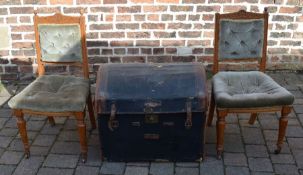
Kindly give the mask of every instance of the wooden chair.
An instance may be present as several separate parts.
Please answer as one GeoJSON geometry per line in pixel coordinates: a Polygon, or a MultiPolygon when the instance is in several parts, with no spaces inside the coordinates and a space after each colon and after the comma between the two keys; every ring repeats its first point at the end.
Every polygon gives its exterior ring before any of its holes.
{"type": "Polygon", "coordinates": [[[49,122],[55,125],[53,117],[66,116],[72,116],[76,117],[81,147],[82,162],[85,162],[87,158],[87,153],[86,126],[84,121],[87,105],[92,128],[93,130],[96,126],[91,97],[89,79],[88,61],[87,54],[85,28],[85,18],[82,10],[79,16],[73,17],[69,16],[65,16],[59,13],[52,16],[45,16],[47,17],[38,16],[35,10],[34,22],[38,70],[39,77],[22,91],[11,99],[8,103],[17,119],[18,128],[24,145],[25,152],[27,159],[30,155],[29,144],[26,129],[26,123],[23,116],[26,114],[37,116],[43,115],[48,116],[49,122]],[[83,77],[68,76],[60,75],[45,75],[45,65],[53,65],[55,64],[76,66],[81,68],[83,72],[83,77]]]}
{"type": "Polygon", "coordinates": [[[280,153],[288,121],[287,116],[291,111],[291,106],[294,100],[294,96],[264,73],[266,65],[267,39],[268,23],[268,14],[266,8],[264,13],[253,13],[242,10],[238,12],[226,14],[215,14],[215,21],[214,57],[212,87],[211,99],[207,125],[211,126],[212,121],[215,108],[217,113],[216,132],[217,130],[217,155],[220,160],[222,156],[224,138],[225,118],[228,113],[251,113],[251,117],[249,123],[253,124],[256,119],[258,113],[263,112],[272,112],[281,111],[281,117],[279,121],[279,130],[276,153],[280,153]],[[248,61],[257,61],[259,66],[259,71],[238,71],[233,72],[229,71],[219,71],[219,63],[242,62],[248,61]]]}

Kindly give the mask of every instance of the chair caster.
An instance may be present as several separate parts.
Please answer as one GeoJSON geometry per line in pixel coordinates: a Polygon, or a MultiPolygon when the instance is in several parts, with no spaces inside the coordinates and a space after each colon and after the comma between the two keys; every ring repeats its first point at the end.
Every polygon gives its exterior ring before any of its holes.
{"type": "Polygon", "coordinates": [[[81,159],[82,163],[86,163],[87,159],[87,154],[85,153],[81,153],[81,159]]]}

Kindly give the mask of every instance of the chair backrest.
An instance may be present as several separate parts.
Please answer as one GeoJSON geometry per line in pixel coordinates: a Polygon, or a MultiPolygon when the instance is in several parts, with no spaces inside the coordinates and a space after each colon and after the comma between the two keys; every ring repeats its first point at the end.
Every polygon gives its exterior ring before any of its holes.
{"type": "Polygon", "coordinates": [[[87,78],[89,77],[88,65],[87,52],[86,42],[85,27],[85,19],[83,15],[83,11],[81,9],[80,16],[67,16],[57,13],[52,16],[38,16],[35,10],[34,22],[36,43],[36,47],[38,68],[38,72],[39,76],[45,74],[45,65],[50,64],[56,64],[71,65],[78,66],[82,68],[84,77],[87,78]]]}
{"type": "Polygon", "coordinates": [[[215,29],[214,52],[214,57],[213,74],[217,73],[219,70],[219,62],[229,62],[258,61],[259,65],[259,70],[263,72],[265,71],[266,62],[267,44],[268,17],[267,11],[265,8],[264,13],[255,13],[247,12],[243,10],[234,13],[222,14],[216,13],[215,18],[215,29]]]}

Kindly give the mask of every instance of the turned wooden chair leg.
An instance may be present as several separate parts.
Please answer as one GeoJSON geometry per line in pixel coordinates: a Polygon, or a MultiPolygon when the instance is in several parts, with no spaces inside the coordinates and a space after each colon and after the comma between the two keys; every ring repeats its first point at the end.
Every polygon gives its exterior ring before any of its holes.
{"type": "Polygon", "coordinates": [[[291,107],[289,106],[283,106],[281,112],[281,116],[279,120],[279,129],[277,145],[277,149],[275,150],[275,154],[279,154],[280,153],[282,148],[283,142],[286,132],[287,125],[288,123],[288,119],[287,117],[288,115],[291,111],[291,107]]]}
{"type": "Polygon", "coordinates": [[[89,114],[91,124],[92,130],[95,129],[96,129],[96,122],[94,114],[92,100],[90,92],[88,98],[87,103],[89,114]]]}
{"type": "Polygon", "coordinates": [[[248,123],[251,125],[253,125],[258,115],[257,113],[251,113],[251,115],[248,123]]]}
{"type": "Polygon", "coordinates": [[[55,124],[55,122],[54,117],[50,116],[48,116],[48,120],[51,126],[54,126],[55,124]]]}
{"type": "Polygon", "coordinates": [[[211,126],[212,125],[213,115],[214,117],[215,102],[213,93],[211,93],[211,98],[209,111],[208,115],[207,126],[211,126]]]}
{"type": "Polygon", "coordinates": [[[224,138],[225,122],[225,118],[227,115],[227,111],[221,110],[222,111],[218,110],[217,111],[217,121],[216,125],[217,141],[217,157],[219,160],[222,159],[223,148],[224,144],[224,138]]]}
{"type": "Polygon", "coordinates": [[[87,159],[87,151],[88,151],[86,135],[86,126],[84,122],[85,112],[78,112],[75,114],[77,121],[78,131],[80,140],[81,154],[82,158],[82,162],[85,163],[87,159]]]}
{"type": "Polygon", "coordinates": [[[14,113],[17,119],[17,125],[19,129],[20,134],[22,142],[23,142],[25,154],[26,158],[29,158],[30,154],[28,138],[27,133],[26,127],[26,123],[24,119],[24,115],[22,111],[23,110],[14,110],[14,113]]]}

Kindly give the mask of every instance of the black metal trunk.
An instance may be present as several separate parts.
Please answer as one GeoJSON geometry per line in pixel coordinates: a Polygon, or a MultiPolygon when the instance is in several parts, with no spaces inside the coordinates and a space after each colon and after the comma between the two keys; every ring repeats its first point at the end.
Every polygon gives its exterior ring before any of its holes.
{"type": "Polygon", "coordinates": [[[155,65],[143,64],[111,64],[102,66],[98,71],[98,75],[96,95],[96,108],[98,112],[98,122],[102,153],[105,158],[110,161],[142,161],[159,160],[182,161],[193,161],[198,160],[204,155],[204,133],[207,103],[207,98],[205,74],[203,66],[199,64],[190,64],[159,64],[155,65]]]}

